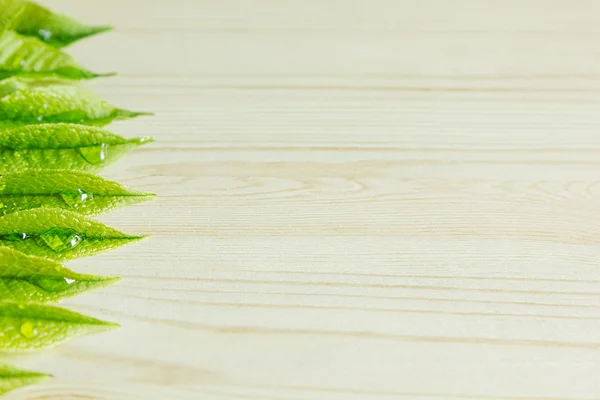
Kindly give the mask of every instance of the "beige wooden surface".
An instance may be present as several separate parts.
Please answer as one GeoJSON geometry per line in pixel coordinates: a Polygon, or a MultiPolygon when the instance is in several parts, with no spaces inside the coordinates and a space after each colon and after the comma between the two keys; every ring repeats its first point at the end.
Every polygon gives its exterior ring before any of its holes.
{"type": "Polygon", "coordinates": [[[197,400],[293,400],[600,399],[600,24],[600,1],[590,0],[49,0],[44,4],[89,22],[115,24],[115,32],[80,43],[68,50],[95,71],[118,71],[121,76],[87,84],[118,106],[157,112],[157,116],[110,126],[123,135],[154,135],[158,142],[136,152],[103,174],[132,186],[158,192],[158,201],[114,212],[101,220],[126,231],[154,234],[150,240],[97,257],[67,264],[80,271],[124,275],[122,284],[65,302],[75,309],[123,323],[120,331],[77,339],[53,351],[15,359],[18,366],[55,373],[55,380],[8,395],[9,400],[197,400]]]}

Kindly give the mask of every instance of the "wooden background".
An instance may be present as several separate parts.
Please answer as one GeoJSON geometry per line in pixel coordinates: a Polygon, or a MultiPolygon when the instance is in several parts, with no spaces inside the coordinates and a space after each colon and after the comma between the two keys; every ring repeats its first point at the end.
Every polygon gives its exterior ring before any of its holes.
{"type": "Polygon", "coordinates": [[[600,399],[600,22],[598,0],[49,0],[44,4],[92,23],[114,23],[115,32],[82,42],[69,49],[82,64],[98,72],[117,71],[120,77],[86,83],[118,106],[158,113],[156,117],[115,124],[109,128],[125,135],[153,135],[158,140],[109,169],[103,176],[161,195],[155,202],[121,210],[100,219],[127,232],[154,234],[151,239],[107,254],[66,264],[79,271],[124,275],[122,284],[65,302],[77,310],[123,323],[120,331],[77,339],[55,350],[13,360],[17,366],[54,373],[55,380],[5,396],[11,400],[395,400],[502,399],[571,400],[600,399]]]}

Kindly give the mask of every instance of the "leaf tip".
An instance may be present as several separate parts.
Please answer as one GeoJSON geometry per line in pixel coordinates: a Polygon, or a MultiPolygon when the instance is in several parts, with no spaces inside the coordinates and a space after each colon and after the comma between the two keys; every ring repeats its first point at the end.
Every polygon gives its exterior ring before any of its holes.
{"type": "Polygon", "coordinates": [[[90,36],[107,32],[111,31],[115,28],[114,27],[109,25],[102,25],[98,26],[91,26],[88,31],[88,34],[85,36],[90,36]]]}
{"type": "Polygon", "coordinates": [[[139,137],[135,139],[138,143],[143,144],[155,142],[155,139],[152,137],[145,136],[147,137],[139,137]]]}
{"type": "Polygon", "coordinates": [[[50,44],[54,46],[54,47],[61,48],[67,47],[76,42],[83,39],[113,30],[113,27],[108,25],[101,25],[99,26],[87,26],[83,29],[77,32],[73,32],[70,36],[66,37],[61,37],[51,38],[48,40],[43,40],[50,44]]]}
{"type": "Polygon", "coordinates": [[[155,139],[151,137],[137,137],[129,140],[128,142],[139,146],[155,142],[155,139]]]}
{"type": "Polygon", "coordinates": [[[96,73],[90,72],[91,76],[89,77],[93,78],[112,77],[118,75],[116,72],[100,73],[96,73]]]}
{"type": "Polygon", "coordinates": [[[137,242],[145,239],[150,237],[152,235],[146,234],[148,235],[128,235],[123,238],[125,240],[128,242],[137,242]]]}
{"type": "Polygon", "coordinates": [[[12,367],[4,366],[4,365],[0,367],[4,373],[9,372],[11,375],[25,379],[30,382],[28,384],[34,383],[38,383],[45,380],[50,378],[54,378],[54,375],[47,373],[40,372],[36,371],[24,370],[19,370],[12,367]],[[9,369],[9,371],[5,370],[9,369]]]}
{"type": "Polygon", "coordinates": [[[121,276],[107,276],[105,277],[104,278],[104,282],[109,285],[111,285],[119,282],[123,279],[122,278],[121,276]]]}
{"type": "Polygon", "coordinates": [[[118,322],[106,321],[105,326],[106,326],[108,330],[113,330],[121,328],[121,324],[117,323],[118,322]]]}
{"type": "Polygon", "coordinates": [[[130,119],[142,116],[153,116],[154,114],[150,112],[142,112],[132,111],[121,109],[117,109],[114,113],[114,117],[118,119],[130,119]]]}
{"type": "Polygon", "coordinates": [[[93,330],[100,331],[106,331],[115,330],[121,328],[121,326],[119,323],[111,321],[99,320],[98,319],[96,325],[95,323],[96,328],[93,330]]]}
{"type": "Polygon", "coordinates": [[[158,197],[156,193],[151,192],[147,192],[137,191],[138,192],[133,192],[133,195],[141,198],[141,201],[145,201],[153,199],[157,197],[158,197]]]}
{"type": "Polygon", "coordinates": [[[54,378],[54,375],[46,373],[36,372],[32,372],[32,378],[36,379],[39,382],[52,378],[54,378]]]}
{"type": "Polygon", "coordinates": [[[108,276],[94,275],[89,278],[91,282],[93,282],[96,288],[105,287],[120,282],[123,278],[119,276],[108,276]]]}
{"type": "Polygon", "coordinates": [[[98,73],[84,69],[62,68],[57,69],[53,73],[59,78],[57,79],[71,80],[92,79],[105,77],[109,77],[117,75],[117,72],[102,73],[98,73]]]}

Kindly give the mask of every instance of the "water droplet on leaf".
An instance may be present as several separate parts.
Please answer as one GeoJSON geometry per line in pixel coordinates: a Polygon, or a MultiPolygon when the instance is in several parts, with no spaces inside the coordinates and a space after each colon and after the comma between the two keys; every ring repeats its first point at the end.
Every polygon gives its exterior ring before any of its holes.
{"type": "Polygon", "coordinates": [[[77,207],[93,197],[93,195],[84,192],[80,189],[72,191],[65,191],[60,194],[62,198],[70,207],[77,208],[77,207]]]}
{"type": "Polygon", "coordinates": [[[84,159],[91,164],[96,165],[101,164],[105,162],[108,154],[108,147],[110,146],[104,143],[98,146],[82,147],[78,148],[79,152],[84,159]]]}
{"type": "Polygon", "coordinates": [[[84,239],[83,235],[72,229],[68,228],[53,228],[39,235],[42,242],[56,252],[61,252],[73,249],[79,245],[84,239]]]}
{"type": "Polygon", "coordinates": [[[35,276],[28,280],[31,284],[35,285],[44,290],[48,292],[60,292],[66,290],[75,280],[59,277],[35,276]]]}
{"type": "Polygon", "coordinates": [[[27,238],[27,234],[25,233],[16,232],[8,235],[7,239],[10,241],[21,241],[26,239],[27,238]]]}
{"type": "Polygon", "coordinates": [[[53,34],[49,29],[39,29],[38,34],[42,37],[45,42],[49,41],[53,34]]]}
{"type": "Polygon", "coordinates": [[[24,337],[28,339],[32,339],[36,337],[37,333],[37,331],[31,322],[25,322],[21,325],[20,330],[20,332],[24,337]]]}

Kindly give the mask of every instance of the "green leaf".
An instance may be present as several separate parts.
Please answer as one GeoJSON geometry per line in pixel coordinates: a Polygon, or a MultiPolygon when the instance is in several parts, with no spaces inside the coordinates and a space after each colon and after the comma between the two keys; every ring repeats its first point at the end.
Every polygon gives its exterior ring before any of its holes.
{"type": "Polygon", "coordinates": [[[105,125],[116,119],[127,119],[143,115],[149,115],[149,113],[135,112],[116,108],[105,101],[96,94],[77,86],[56,84],[47,86],[28,86],[24,80],[13,79],[9,82],[3,84],[0,93],[0,126],[4,125],[6,127],[45,123],[71,123],[101,126],[105,125]]]}
{"type": "Polygon", "coordinates": [[[118,324],[104,321],[65,309],[52,306],[33,304],[23,304],[11,302],[0,302],[0,330],[2,334],[0,338],[0,351],[11,352],[29,351],[54,347],[70,338],[84,334],[105,331],[119,327],[118,324]]]}
{"type": "Polygon", "coordinates": [[[0,80],[0,98],[20,90],[22,90],[28,87],[27,82],[23,80],[16,78],[10,78],[8,79],[0,80]]]}
{"type": "Polygon", "coordinates": [[[63,170],[32,170],[14,174],[10,174],[0,177],[0,213],[7,214],[22,210],[45,207],[66,209],[84,215],[93,215],[102,213],[119,207],[144,201],[152,198],[155,194],[134,191],[115,182],[109,181],[95,175],[83,172],[63,170]]]}
{"type": "Polygon", "coordinates": [[[57,209],[42,208],[30,210],[21,211],[0,217],[0,246],[7,246],[27,254],[39,256],[58,261],[72,259],[91,255],[143,239],[145,236],[128,235],[98,222],[68,211],[57,209]]]}
{"type": "Polygon", "coordinates": [[[0,80],[0,98],[18,91],[29,88],[42,87],[47,87],[53,85],[66,85],[69,81],[53,78],[42,78],[13,77],[9,78],[0,80]]]}
{"type": "Polygon", "coordinates": [[[24,89],[38,87],[45,87],[53,85],[63,85],[70,84],[70,81],[50,77],[46,78],[18,77],[12,77],[0,80],[0,98],[24,89]]]}
{"type": "Polygon", "coordinates": [[[77,80],[82,79],[89,79],[113,74],[100,74],[94,73],[78,65],[71,56],[34,37],[22,36],[15,32],[8,30],[0,32],[0,79],[7,78],[13,76],[38,77],[54,77],[77,80]]]}
{"type": "Polygon", "coordinates": [[[7,247],[0,247],[0,299],[24,303],[42,303],[53,302],[91,290],[108,286],[119,281],[120,277],[108,277],[75,273],[57,263],[40,257],[30,256],[7,247]]]}
{"type": "Polygon", "coordinates": [[[102,169],[116,161],[128,152],[139,146],[154,140],[146,137],[127,139],[99,128],[72,124],[43,124],[24,126],[0,131],[0,174],[22,171],[32,169],[68,169],[88,171],[98,171],[102,169]]]}
{"type": "Polygon", "coordinates": [[[0,0],[0,32],[7,29],[11,29],[11,21],[23,11],[23,0],[0,0]]]}
{"type": "Polygon", "coordinates": [[[41,40],[55,47],[62,47],[84,38],[103,32],[110,30],[112,27],[102,26],[87,26],[65,15],[54,13],[47,9],[31,1],[19,0],[0,0],[0,24],[4,25],[6,29],[13,30],[23,35],[36,37],[41,40]]]}
{"type": "Polygon", "coordinates": [[[0,365],[0,395],[2,395],[13,390],[26,386],[39,383],[51,377],[51,375],[30,371],[20,370],[10,366],[0,365]]]}

